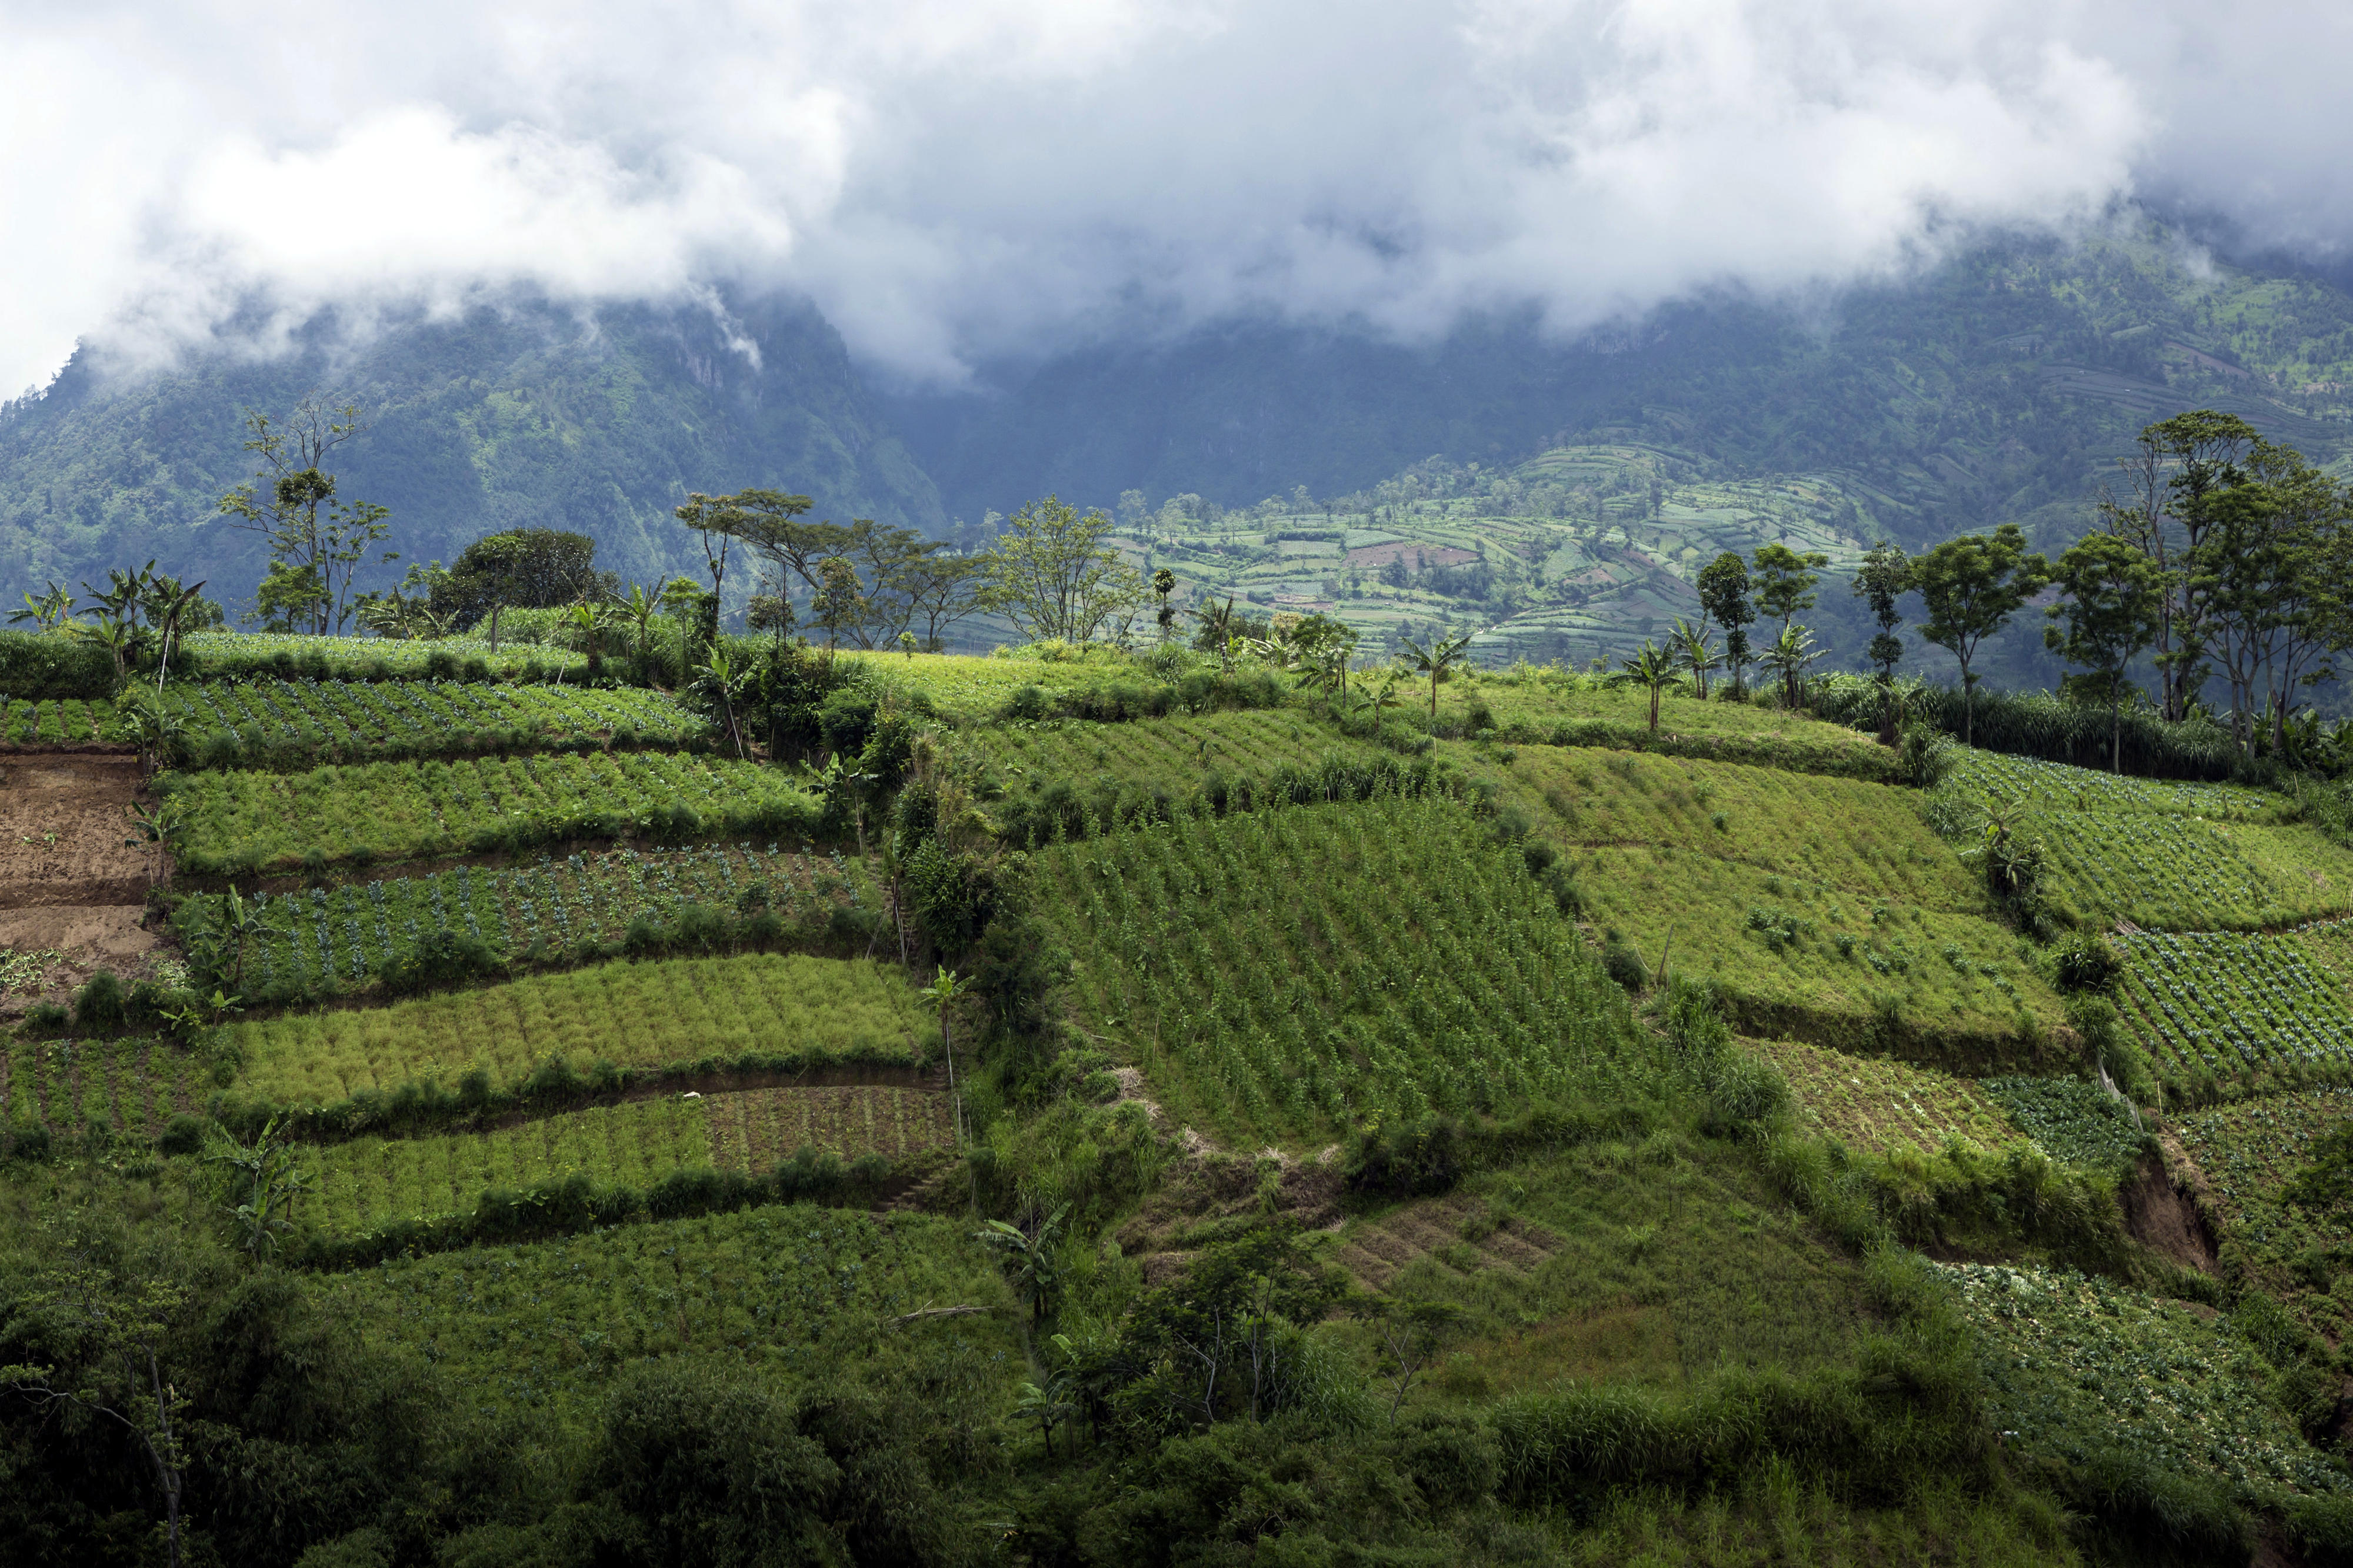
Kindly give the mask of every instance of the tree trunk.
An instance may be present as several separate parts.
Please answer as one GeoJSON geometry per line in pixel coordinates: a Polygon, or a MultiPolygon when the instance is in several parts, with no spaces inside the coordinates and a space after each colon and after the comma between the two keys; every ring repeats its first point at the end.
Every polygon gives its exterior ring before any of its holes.
{"type": "Polygon", "coordinates": [[[1651,700],[1649,716],[1649,726],[1651,733],[1655,735],[1658,729],[1661,697],[1661,688],[1653,686],[1651,691],[1651,700]]]}
{"type": "Polygon", "coordinates": [[[2120,774],[2120,753],[2121,669],[2115,676],[2116,684],[2112,689],[2112,773],[2120,774]]]}

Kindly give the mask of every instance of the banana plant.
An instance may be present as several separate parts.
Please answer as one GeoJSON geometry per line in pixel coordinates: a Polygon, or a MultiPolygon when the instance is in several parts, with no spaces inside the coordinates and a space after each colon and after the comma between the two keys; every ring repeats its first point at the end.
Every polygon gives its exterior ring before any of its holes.
{"type": "Polygon", "coordinates": [[[956,1084],[954,1045],[951,1027],[951,1007],[956,998],[967,992],[972,983],[944,966],[938,966],[934,983],[918,992],[919,997],[938,1009],[955,1116],[955,1131],[959,1148],[964,1142],[964,1129],[960,1096],[956,1084]]]}
{"type": "Polygon", "coordinates": [[[720,710],[731,739],[736,746],[740,760],[748,757],[735,711],[736,701],[753,672],[748,668],[738,668],[732,663],[724,647],[714,641],[707,662],[694,666],[695,678],[689,688],[691,692],[706,700],[720,710]]]}
{"type": "Polygon", "coordinates": [[[232,1195],[241,1201],[221,1206],[231,1221],[239,1248],[258,1260],[266,1253],[275,1253],[284,1234],[293,1228],[292,1209],[297,1199],[311,1186],[311,1177],[301,1169],[290,1143],[279,1136],[279,1119],[271,1119],[249,1146],[222,1132],[222,1147],[208,1157],[208,1162],[231,1168],[232,1195]]]}
{"type": "Polygon", "coordinates": [[[1663,688],[1674,679],[1677,666],[1669,651],[1657,647],[1646,638],[1637,653],[1623,659],[1622,667],[1649,689],[1649,728],[1651,734],[1656,734],[1659,723],[1661,699],[1663,688]]]}
{"type": "Polygon", "coordinates": [[[152,805],[142,803],[132,803],[124,807],[126,816],[132,825],[134,834],[124,840],[126,847],[148,848],[155,867],[151,880],[164,880],[168,885],[164,857],[165,850],[181,826],[180,814],[169,802],[152,805]]]}
{"type": "Polygon", "coordinates": [[[1070,1208],[1066,1205],[1038,1223],[1034,1232],[1000,1220],[991,1220],[973,1237],[996,1254],[1008,1279],[1031,1307],[1034,1322],[1042,1322],[1051,1310],[1052,1300],[1060,1285],[1059,1263],[1054,1254],[1070,1208]]]}
{"type": "Polygon", "coordinates": [[[1430,679],[1430,711],[1432,721],[1436,719],[1438,686],[1450,679],[1452,667],[1462,659],[1472,640],[1472,633],[1449,640],[1434,640],[1427,647],[1411,639],[1405,639],[1406,658],[1417,674],[1426,673],[1430,679]]]}
{"type": "Polygon", "coordinates": [[[42,632],[55,631],[68,621],[72,613],[73,596],[58,583],[50,581],[43,594],[37,596],[30,593],[23,594],[24,609],[11,613],[7,618],[11,625],[31,622],[42,632]]]}

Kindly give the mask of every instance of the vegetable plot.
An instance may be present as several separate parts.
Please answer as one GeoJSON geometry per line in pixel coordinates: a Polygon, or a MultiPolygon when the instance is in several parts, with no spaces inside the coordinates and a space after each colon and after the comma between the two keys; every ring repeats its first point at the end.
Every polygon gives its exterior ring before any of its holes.
{"type": "Polygon", "coordinates": [[[221,935],[228,900],[222,895],[191,895],[175,911],[174,923],[187,950],[206,956],[213,981],[254,1001],[291,1002],[364,987],[414,954],[427,940],[450,931],[480,941],[510,961],[533,951],[554,955],[621,940],[635,920],[672,927],[691,907],[723,912],[730,918],[765,909],[789,925],[822,924],[835,908],[875,905],[881,898],[871,866],[840,856],[794,853],[735,844],[691,849],[593,851],[529,867],[463,867],[427,876],[390,879],[252,898],[246,906],[261,929],[246,939],[242,977],[236,977],[236,943],[221,935]]]}
{"type": "Polygon", "coordinates": [[[186,826],[177,856],[182,870],[201,875],[293,870],[311,862],[360,863],[509,849],[577,837],[774,837],[814,830],[821,811],[815,795],[780,772],[731,759],[633,753],[332,765],[296,774],[232,772],[164,775],[158,785],[182,810],[186,826]]]}
{"type": "Polygon", "coordinates": [[[2034,810],[2123,811],[2253,820],[2269,817],[2284,804],[2283,797],[2263,792],[2219,784],[2147,780],[2000,752],[1955,748],[1961,760],[1947,778],[1948,785],[1977,795],[2025,805],[2034,810]]]}
{"type": "Polygon", "coordinates": [[[493,1131],[410,1139],[363,1139],[306,1150],[302,1161],[317,1184],[301,1204],[301,1222],[314,1229],[343,1235],[361,1235],[394,1221],[471,1214],[488,1187],[521,1189],[581,1173],[599,1184],[649,1190],[674,1171],[707,1167],[766,1173],[804,1147],[836,1153],[849,1162],[874,1153],[895,1159],[950,1142],[944,1094],[875,1085],[834,1088],[776,1088],[604,1105],[493,1131]]]}
{"type": "Polygon", "coordinates": [[[2122,1011],[2169,1083],[2184,1086],[2209,1075],[2223,1089],[2243,1091],[2262,1080],[2295,1082],[2316,1074],[2327,1080],[2353,1075],[2353,1016],[2337,981],[2314,964],[2294,936],[2143,933],[2114,939],[2126,960],[2122,976],[2122,1011]]]}
{"type": "Polygon", "coordinates": [[[596,690],[549,685],[512,686],[451,681],[272,681],[183,682],[165,686],[164,710],[182,724],[187,753],[205,766],[265,763],[285,757],[318,762],[416,757],[496,751],[596,751],[610,745],[687,748],[708,739],[708,725],[661,694],[639,689],[596,690]]]}
{"type": "Polygon", "coordinates": [[[229,1033],[245,1068],[230,1098],[297,1107],[326,1107],[430,1080],[463,1093],[471,1073],[482,1094],[527,1092],[532,1078],[617,1081],[623,1074],[803,1070],[833,1063],[910,1068],[937,1026],[899,972],[867,962],[765,954],[729,958],[612,963],[370,1009],[344,1010],[239,1023],[229,1033]]]}
{"type": "Polygon", "coordinates": [[[16,745],[90,743],[130,743],[132,737],[110,701],[101,699],[27,700],[23,699],[0,699],[0,742],[16,745]]]}
{"type": "Polygon", "coordinates": [[[0,1046],[0,1123],[21,1131],[40,1126],[64,1136],[93,1127],[142,1141],[157,1136],[173,1115],[199,1110],[211,1090],[201,1066],[184,1050],[164,1040],[136,1038],[119,1040],[15,1042],[0,1046]]]}
{"type": "Polygon", "coordinates": [[[2290,1204],[2284,1192],[2311,1162],[2316,1143],[2353,1116],[2353,1089],[2337,1088],[2273,1096],[2184,1116],[2175,1125],[2181,1144],[2207,1178],[2209,1193],[2219,1211],[2222,1256],[2227,1263],[2243,1267],[2260,1287],[2276,1295],[2312,1327],[2336,1339],[2353,1331],[2353,1305],[2334,1294],[2333,1283],[2353,1270],[2353,1205],[2290,1204]]]}
{"type": "Polygon", "coordinates": [[[2000,1108],[1970,1080],[1892,1060],[1857,1057],[1791,1041],[1747,1045],[1749,1049],[1777,1065],[1792,1088],[1800,1117],[1813,1131],[1832,1136],[1855,1149],[1883,1153],[1900,1147],[1935,1153],[1953,1142],[1976,1152],[1992,1152],[2020,1142],[2021,1134],[2000,1108]]]}
{"type": "Polygon", "coordinates": [[[2076,1464],[2103,1453],[2169,1469],[2213,1475],[2234,1486],[2310,1495],[2353,1491],[2343,1468],[2305,1443],[2291,1420],[2262,1394],[2273,1373],[2226,1317],[2204,1321],[2189,1308],[2074,1273],[1979,1265],[1932,1265],[1956,1286],[1964,1314],[1978,1333],[1992,1418],[2027,1453],[2076,1464]]]}
{"type": "Polygon", "coordinates": [[[600,1182],[645,1189],[675,1170],[711,1165],[711,1147],[701,1101],[671,1098],[593,1108],[487,1132],[396,1140],[364,1139],[306,1151],[302,1161],[317,1185],[301,1203],[300,1220],[312,1228],[344,1234],[361,1234],[392,1220],[470,1213],[486,1187],[520,1188],[583,1173],[600,1182]]]}
{"type": "Polygon", "coordinates": [[[2148,1139],[2130,1110],[2096,1085],[2073,1078],[2006,1077],[1983,1080],[1979,1089],[2054,1161],[2098,1168],[2121,1175],[2141,1158],[2148,1139]]]}
{"type": "Polygon", "coordinates": [[[691,1351],[748,1358],[771,1375],[818,1377],[874,1355],[908,1355],[937,1340],[935,1401],[978,1395],[1000,1411],[1029,1370],[1017,1336],[1017,1310],[996,1262],[969,1239],[972,1222],[913,1215],[876,1216],[797,1205],[619,1227],[533,1246],[490,1247],[396,1261],[319,1279],[311,1287],[333,1321],[352,1322],[370,1339],[430,1361],[480,1411],[540,1409],[563,1424],[593,1416],[606,1380],[628,1362],[691,1351]],[[979,1305],[982,1312],[907,1325],[878,1337],[874,1321],[948,1303],[979,1305]]]}
{"type": "Polygon", "coordinates": [[[2283,923],[2297,917],[2297,911],[2282,902],[2275,888],[2221,829],[2192,818],[2150,813],[2061,811],[2041,814],[2032,822],[2052,866],[2052,889],[2083,921],[2103,923],[2117,920],[2169,930],[2216,930],[2283,923]]]}
{"type": "Polygon", "coordinates": [[[1433,1110],[1511,1108],[1641,1076],[1620,999],[1514,850],[1487,847],[1468,811],[1442,802],[1387,800],[1356,806],[1306,807],[1176,824],[1050,849],[1033,858],[1048,918],[1078,961],[1074,982],[1082,1027],[1140,1062],[1179,1114],[1253,1136],[1319,1138],[1357,1121],[1416,1120],[1433,1110]]]}
{"type": "Polygon", "coordinates": [[[431,640],[400,640],[311,635],[208,631],[184,635],[176,645],[174,668],[207,679],[277,674],[325,679],[337,677],[371,679],[427,677],[446,667],[471,680],[516,678],[586,668],[585,653],[504,640],[494,655],[485,638],[454,637],[431,640]]]}

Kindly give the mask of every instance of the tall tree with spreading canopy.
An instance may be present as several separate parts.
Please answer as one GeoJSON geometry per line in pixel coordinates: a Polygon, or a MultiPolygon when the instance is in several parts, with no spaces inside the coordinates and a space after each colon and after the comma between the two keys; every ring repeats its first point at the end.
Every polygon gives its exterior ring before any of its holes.
{"type": "Polygon", "coordinates": [[[430,612],[456,625],[486,623],[491,651],[497,650],[501,616],[509,608],[551,608],[605,596],[616,586],[594,570],[595,542],[584,534],[546,529],[516,529],[486,535],[469,544],[450,568],[430,580],[430,612]]]}
{"type": "Polygon", "coordinates": [[[2212,596],[2221,584],[2210,538],[2228,512],[2230,494],[2246,480],[2245,460],[2263,444],[2260,436],[2243,418],[2209,409],[2191,411],[2143,427],[2132,454],[2120,461],[2127,493],[2105,492],[2098,506],[2104,530],[2140,552],[2154,568],[2158,596],[2154,632],[2161,716],[2172,722],[2187,718],[2211,669],[2207,660],[2212,596]]]}
{"type": "Polygon", "coordinates": [[[398,559],[396,552],[375,550],[390,534],[388,509],[376,503],[345,500],[337,493],[337,477],[323,468],[332,451],[364,431],[364,412],[356,403],[334,406],[315,395],[306,395],[282,422],[248,409],[244,447],[260,459],[256,475],[221,496],[216,510],[232,520],[230,526],[262,535],[270,561],[255,615],[323,635],[342,632],[354,607],[354,574],[375,553],[377,565],[398,559]]]}
{"type": "Polygon", "coordinates": [[[1089,641],[1117,611],[1142,605],[1147,595],[1145,581],[1108,542],[1115,527],[1110,516],[1096,509],[1084,514],[1051,495],[1024,506],[1010,519],[987,555],[985,605],[1007,616],[1029,640],[1089,641]]]}
{"type": "Polygon", "coordinates": [[[2049,564],[2041,555],[2029,552],[2018,524],[2003,523],[1989,535],[1968,535],[1940,543],[1911,563],[1911,587],[1921,596],[1927,614],[1920,636],[1955,654],[1960,667],[1964,694],[1964,744],[1973,744],[1973,690],[1979,678],[1970,667],[1981,639],[1996,632],[2051,580],[2049,564]]]}
{"type": "MultiPolygon", "coordinates": [[[[1790,637],[1796,615],[1815,605],[1819,570],[1829,563],[1823,552],[1798,552],[1780,543],[1761,545],[1755,553],[1754,589],[1761,614],[1780,619],[1782,628],[1772,648],[1786,653],[1792,646],[1790,637]]],[[[1777,665],[1783,672],[1785,701],[1793,708],[1799,704],[1796,668],[1784,658],[1777,665]]]]}
{"type": "Polygon", "coordinates": [[[2165,574],[2135,544],[2112,533],[2095,532],[2085,536],[2062,556],[2053,576],[2064,597],[2046,611],[2045,645],[2069,663],[2085,669],[2079,685],[2108,701],[2112,723],[2112,772],[2120,772],[2121,709],[2128,686],[2126,671],[2132,659],[2148,648],[2158,626],[2165,591],[2165,574]]]}
{"type": "Polygon", "coordinates": [[[1695,584],[1704,617],[1712,619],[1725,631],[1725,664],[1731,672],[1736,696],[1745,696],[1744,670],[1752,657],[1746,627],[1756,620],[1757,610],[1750,601],[1751,580],[1745,561],[1738,553],[1725,551],[1699,573],[1695,584]]]}

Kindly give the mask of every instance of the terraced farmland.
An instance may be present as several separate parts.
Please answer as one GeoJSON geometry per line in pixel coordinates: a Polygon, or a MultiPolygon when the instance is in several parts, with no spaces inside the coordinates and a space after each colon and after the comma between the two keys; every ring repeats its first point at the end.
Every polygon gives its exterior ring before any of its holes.
{"type": "Polygon", "coordinates": [[[142,1142],[158,1137],[174,1115],[199,1112],[214,1089],[207,1068],[184,1047],[165,1040],[134,1037],[125,1039],[13,1041],[0,1047],[0,1124],[20,1130],[40,1127],[59,1134],[79,1134],[90,1127],[142,1142]]]}
{"type": "Polygon", "coordinates": [[[613,745],[686,749],[710,740],[709,725],[661,694],[640,689],[596,690],[557,685],[506,685],[449,681],[259,680],[166,685],[163,710],[181,725],[186,753],[206,766],[269,765],[282,757],[299,765],[494,752],[596,751],[613,745]]]}
{"type": "Polygon", "coordinates": [[[2215,1211],[2224,1267],[2279,1298],[2314,1328],[2337,1339],[2353,1331],[2353,1303],[2337,1294],[2337,1282],[2353,1278],[2353,1205],[2287,1202],[2287,1188],[2311,1162],[2316,1143],[2353,1117],[2353,1089],[2336,1088],[2275,1095],[2184,1115],[2173,1124],[2182,1150],[2197,1163],[2215,1211]]]}
{"type": "Polygon", "coordinates": [[[1865,1058],[1786,1041],[1747,1043],[1749,1047],[1778,1068],[1789,1084],[1803,1124],[1857,1150],[1881,1154],[1898,1148],[1933,1153],[1951,1144],[1987,1153],[2018,1142],[2022,1135],[2001,1108],[1971,1080],[1889,1059],[1865,1058]]]}
{"type": "Polygon", "coordinates": [[[2275,816],[2285,803],[2281,795],[2231,785],[2144,779],[1982,750],[1957,748],[1957,761],[1947,779],[1949,786],[1986,798],[1994,798],[2036,810],[2117,811],[2189,816],[2212,820],[2263,821],[2275,816]]]}
{"type": "Polygon", "coordinates": [[[472,1073],[484,1094],[515,1093],[552,1063],[580,1079],[651,1073],[681,1075],[728,1070],[800,1072],[821,1066],[911,1068],[936,1031],[902,973],[869,962],[791,955],[611,963],[376,1008],[299,1015],[234,1026],[229,1037],[243,1065],[231,1100],[319,1109],[431,1081],[452,1092],[472,1073]]]}
{"type": "Polygon", "coordinates": [[[1506,765],[1469,747],[1448,745],[1440,752],[1468,775],[1493,785],[1498,802],[1523,809],[1543,836],[1566,847],[1640,845],[1704,855],[1852,893],[1949,911],[1989,912],[1981,881],[1922,822],[1913,793],[1867,782],[1796,774],[1770,768],[1591,749],[1525,748],[1506,765]]]}
{"type": "Polygon", "coordinates": [[[220,983],[249,998],[288,1002],[362,988],[414,956],[421,943],[448,931],[480,940],[503,959],[535,952],[554,956],[623,939],[637,921],[670,927],[691,908],[723,914],[733,921],[765,910],[788,926],[821,926],[836,908],[876,907],[881,900],[872,866],[839,853],[804,854],[742,844],[691,848],[577,853],[533,867],[460,867],[443,872],[255,897],[246,902],[260,930],[246,938],[241,960],[235,941],[223,935],[227,895],[194,895],[183,900],[173,918],[188,952],[202,954],[220,983]]]}
{"type": "Polygon", "coordinates": [[[2227,1484],[2304,1495],[2337,1495],[2353,1489],[2343,1469],[2304,1442],[2292,1421],[2262,1393],[2274,1374],[2227,1319],[2070,1272],[1966,1264],[1936,1266],[1957,1289],[1968,1320],[1978,1332],[1995,1422],[2028,1454],[2079,1463],[2094,1455],[2116,1453],[2174,1471],[2211,1476],[2227,1484]]]}
{"type": "Polygon", "coordinates": [[[302,1201],[300,1217],[312,1228],[344,1235],[365,1233],[394,1220],[469,1215],[489,1187],[524,1188],[584,1173],[599,1184],[646,1190],[676,1171],[706,1167],[764,1174],[804,1147],[849,1159],[878,1154],[895,1160],[950,1143],[945,1094],[884,1085],[832,1088],[777,1088],[671,1097],[589,1108],[492,1131],[405,1139],[363,1139],[307,1150],[303,1160],[317,1185],[302,1201]]]}
{"type": "Polygon", "coordinates": [[[1050,849],[1033,858],[1058,936],[1079,959],[1074,989],[1082,1026],[1141,1066],[1173,1112],[1234,1134],[1288,1140],[1323,1138],[1358,1117],[1418,1118],[1436,1110],[1499,1109],[1630,1077],[1638,1071],[1618,997],[1514,852],[1483,847],[1469,813],[1446,802],[1389,801],[1180,823],[1050,849]]]}
{"type": "Polygon", "coordinates": [[[1672,972],[1715,982],[1744,1033],[1855,1048],[1863,1046],[1883,1013],[1892,1015],[1894,1047],[1921,1059],[1965,1068],[2035,1060],[2036,1040],[2063,1022],[2059,998],[2019,949],[2017,936],[1993,921],[1873,899],[1667,846],[1597,848],[1571,862],[1588,921],[1599,931],[1619,930],[1652,970],[1664,959],[1672,972]]]}
{"type": "Polygon", "coordinates": [[[1015,1329],[1015,1304],[994,1263],[968,1238],[969,1222],[921,1216],[878,1217],[800,1205],[631,1226],[531,1246],[488,1247],[386,1263],[319,1279],[311,1289],[323,1306],[361,1334],[417,1355],[479,1412],[536,1412],[538,1441],[588,1415],[617,1371],[631,1363],[690,1353],[723,1352],[786,1381],[849,1372],[914,1335],[938,1341],[936,1399],[962,1405],[977,1394],[1000,1408],[1028,1372],[1015,1329]],[[879,1345],[871,1331],[877,1320],[946,1302],[976,1305],[978,1313],[912,1323],[879,1345]]]}
{"type": "Polygon", "coordinates": [[[2179,1095],[2203,1080],[2232,1095],[2264,1087],[2292,1086],[2316,1078],[2325,1081],[2353,1080],[2353,1008],[2348,1008],[2344,983],[2312,962],[2296,936],[2143,933],[2114,939],[2126,959],[2119,994],[2126,1020],[2179,1095]]]}
{"type": "Polygon", "coordinates": [[[636,753],[327,766],[295,774],[233,771],[168,775],[157,787],[183,816],[180,868],[195,874],[289,871],[311,864],[368,863],[512,849],[578,837],[754,838],[764,843],[814,829],[818,814],[816,799],[803,784],[778,772],[737,760],[636,753]]]}

